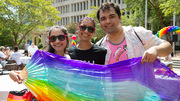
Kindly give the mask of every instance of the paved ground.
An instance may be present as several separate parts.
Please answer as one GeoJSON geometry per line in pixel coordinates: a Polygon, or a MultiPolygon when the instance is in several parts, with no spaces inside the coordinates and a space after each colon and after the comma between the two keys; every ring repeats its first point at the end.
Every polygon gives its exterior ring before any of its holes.
{"type": "Polygon", "coordinates": [[[172,59],[179,59],[180,61],[180,51],[176,51],[174,57],[173,55],[172,59]]]}
{"type": "MultiPolygon", "coordinates": [[[[174,59],[180,60],[180,51],[176,51],[175,53],[177,53],[171,58],[174,59]]],[[[178,68],[173,68],[173,70],[176,74],[180,75],[180,67],[178,68]]],[[[179,62],[179,64],[180,64],[180,63],[179,62]]]]}

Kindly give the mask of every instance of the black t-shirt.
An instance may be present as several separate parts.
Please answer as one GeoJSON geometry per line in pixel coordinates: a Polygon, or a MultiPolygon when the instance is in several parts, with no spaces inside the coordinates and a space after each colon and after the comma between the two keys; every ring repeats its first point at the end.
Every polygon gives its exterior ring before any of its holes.
{"type": "Polygon", "coordinates": [[[96,64],[99,64],[104,65],[105,63],[105,58],[107,51],[107,50],[100,46],[98,46],[94,44],[93,44],[91,48],[87,50],[80,50],[76,47],[73,47],[69,48],[68,52],[72,60],[73,59],[74,59],[88,62],[96,64]]]}

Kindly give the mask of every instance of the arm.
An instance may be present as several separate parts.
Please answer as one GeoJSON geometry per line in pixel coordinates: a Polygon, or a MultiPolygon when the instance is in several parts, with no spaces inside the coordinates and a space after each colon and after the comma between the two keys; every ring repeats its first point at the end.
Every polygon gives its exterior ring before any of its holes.
{"type": "Polygon", "coordinates": [[[29,51],[28,52],[28,56],[32,57],[31,56],[31,55],[29,51]]]}
{"type": "Polygon", "coordinates": [[[142,58],[141,63],[146,62],[150,62],[148,63],[154,62],[157,57],[157,56],[164,57],[168,56],[171,52],[172,53],[173,50],[170,43],[166,41],[163,42],[159,45],[158,46],[154,46],[145,51],[145,52],[142,58]]]}
{"type": "Polygon", "coordinates": [[[2,62],[4,60],[6,59],[3,57],[1,57],[2,62]]]}
{"type": "Polygon", "coordinates": [[[8,58],[7,57],[7,56],[3,53],[2,52],[0,57],[2,61],[8,58]]]}

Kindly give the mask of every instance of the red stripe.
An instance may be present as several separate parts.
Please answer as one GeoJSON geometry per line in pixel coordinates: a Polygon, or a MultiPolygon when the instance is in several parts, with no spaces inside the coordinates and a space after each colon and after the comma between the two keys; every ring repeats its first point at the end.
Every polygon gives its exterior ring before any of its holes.
{"type": "Polygon", "coordinates": [[[25,99],[21,97],[23,96],[17,96],[10,93],[9,94],[8,98],[12,99],[13,100],[22,100],[25,99]]]}

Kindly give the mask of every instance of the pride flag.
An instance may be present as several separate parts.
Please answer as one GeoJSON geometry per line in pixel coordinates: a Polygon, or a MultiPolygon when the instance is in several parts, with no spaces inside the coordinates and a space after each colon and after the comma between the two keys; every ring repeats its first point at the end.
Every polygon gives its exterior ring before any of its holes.
{"type": "Polygon", "coordinates": [[[71,60],[61,56],[54,54],[38,50],[33,56],[29,63],[26,66],[27,71],[28,73],[28,77],[25,83],[32,91],[36,94],[38,101],[180,101],[180,77],[158,60],[153,63],[147,63],[141,64],[141,57],[130,59],[112,64],[108,65],[100,65],[92,64],[87,62],[75,60],[71,60]]]}

